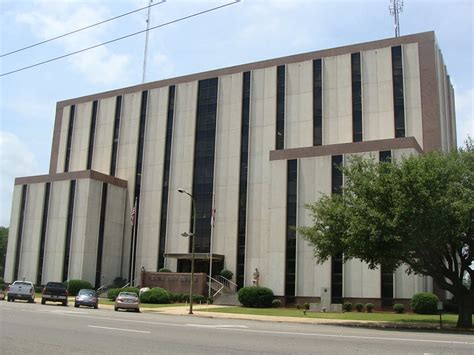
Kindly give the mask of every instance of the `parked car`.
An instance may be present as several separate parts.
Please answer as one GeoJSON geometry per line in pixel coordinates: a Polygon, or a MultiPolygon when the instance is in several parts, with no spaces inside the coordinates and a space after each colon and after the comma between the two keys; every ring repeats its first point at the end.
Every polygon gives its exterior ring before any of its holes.
{"type": "Polygon", "coordinates": [[[98,296],[95,290],[89,289],[81,289],[75,298],[74,306],[76,307],[83,306],[93,307],[95,309],[99,308],[98,307],[98,296]]]}
{"type": "Polygon", "coordinates": [[[59,282],[48,282],[43,289],[42,295],[41,304],[45,304],[47,301],[54,302],[61,302],[63,306],[68,306],[68,292],[66,287],[63,283],[59,282]]]}
{"type": "Polygon", "coordinates": [[[116,312],[120,309],[132,309],[136,311],[134,312],[140,312],[140,303],[139,298],[137,294],[133,292],[120,292],[115,301],[115,306],[114,308],[116,312]]]}
{"type": "Polygon", "coordinates": [[[9,285],[7,289],[7,299],[9,302],[13,302],[17,299],[27,300],[29,303],[33,303],[35,295],[34,290],[34,286],[32,282],[26,281],[16,281],[12,283],[14,284],[9,285]]]}

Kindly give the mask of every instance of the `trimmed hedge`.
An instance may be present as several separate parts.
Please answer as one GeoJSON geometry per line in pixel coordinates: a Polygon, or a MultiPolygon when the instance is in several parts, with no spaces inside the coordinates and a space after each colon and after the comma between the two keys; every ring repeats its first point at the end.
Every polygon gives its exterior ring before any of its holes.
{"type": "Polygon", "coordinates": [[[434,294],[425,292],[421,292],[414,295],[411,302],[412,309],[414,313],[423,314],[437,314],[437,302],[439,301],[438,297],[434,294]]]}
{"type": "Polygon", "coordinates": [[[267,308],[272,307],[272,303],[274,296],[273,292],[270,288],[255,286],[246,287],[242,288],[238,291],[238,299],[241,304],[247,307],[258,308],[267,308]]]}
{"type": "Polygon", "coordinates": [[[405,313],[405,308],[403,304],[394,304],[393,307],[393,309],[395,312],[400,314],[405,313]]]}
{"type": "Polygon", "coordinates": [[[90,282],[83,280],[68,280],[70,281],[66,282],[65,283],[66,288],[67,286],[68,294],[72,296],[76,296],[78,292],[82,289],[94,289],[90,282]]]}
{"type": "Polygon", "coordinates": [[[357,303],[355,304],[355,308],[358,312],[362,312],[364,308],[364,305],[361,303],[357,303]]]}
{"type": "Polygon", "coordinates": [[[353,308],[353,306],[351,302],[345,302],[342,307],[345,312],[351,312],[353,308]]]}
{"type": "Polygon", "coordinates": [[[374,306],[375,305],[371,303],[367,303],[365,306],[366,310],[368,313],[372,313],[374,306]]]}
{"type": "Polygon", "coordinates": [[[140,297],[140,301],[143,303],[156,304],[166,304],[170,303],[171,294],[166,290],[162,288],[156,287],[157,288],[153,288],[148,291],[144,292],[140,297]]]}
{"type": "Polygon", "coordinates": [[[232,280],[233,274],[233,272],[229,270],[225,269],[220,272],[220,276],[221,276],[229,280],[232,280]]]}
{"type": "Polygon", "coordinates": [[[278,299],[274,299],[272,302],[272,307],[277,308],[281,307],[281,301],[278,299]]]}
{"type": "Polygon", "coordinates": [[[125,288],[118,288],[110,289],[107,294],[107,296],[110,300],[114,301],[120,292],[133,292],[137,294],[138,297],[139,293],[139,289],[137,288],[131,287],[127,287],[125,288]]]}

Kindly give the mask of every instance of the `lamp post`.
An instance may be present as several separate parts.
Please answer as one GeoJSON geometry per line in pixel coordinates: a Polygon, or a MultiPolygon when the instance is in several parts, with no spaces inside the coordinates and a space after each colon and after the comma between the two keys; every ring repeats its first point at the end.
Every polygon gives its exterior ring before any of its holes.
{"type": "Polygon", "coordinates": [[[191,237],[191,247],[192,251],[191,258],[191,269],[190,290],[189,295],[190,301],[189,314],[193,314],[193,288],[194,270],[195,248],[195,238],[196,222],[197,220],[196,215],[196,211],[195,200],[192,194],[189,193],[180,187],[177,191],[180,193],[184,193],[190,197],[192,201],[193,217],[193,229],[192,233],[183,232],[180,236],[187,237],[191,237]]]}

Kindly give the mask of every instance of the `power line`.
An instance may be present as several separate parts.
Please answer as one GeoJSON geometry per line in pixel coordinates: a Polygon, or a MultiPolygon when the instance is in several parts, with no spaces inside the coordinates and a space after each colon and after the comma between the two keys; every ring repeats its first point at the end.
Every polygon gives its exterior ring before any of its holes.
{"type": "Polygon", "coordinates": [[[87,29],[109,22],[129,15],[149,8],[166,2],[166,0],[161,1],[154,4],[146,6],[126,13],[110,18],[94,24],[89,25],[85,27],[77,29],[49,39],[30,45],[12,51],[7,53],[1,54],[0,57],[4,57],[16,53],[41,45],[67,36],[87,29]]]}
{"type": "Polygon", "coordinates": [[[174,20],[143,30],[120,37],[86,48],[53,58],[48,60],[24,67],[8,72],[0,74],[0,77],[6,76],[11,74],[25,70],[45,64],[61,59],[77,54],[99,47],[131,37],[135,36],[139,34],[159,28],[191,18],[207,13],[229,6],[237,3],[241,0],[234,0],[233,2],[222,5],[202,11],[183,17],[174,20]]]}

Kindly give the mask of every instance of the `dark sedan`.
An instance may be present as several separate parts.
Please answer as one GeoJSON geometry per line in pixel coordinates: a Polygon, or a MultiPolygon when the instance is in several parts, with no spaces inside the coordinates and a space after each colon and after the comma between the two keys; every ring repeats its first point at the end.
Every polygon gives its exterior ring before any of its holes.
{"type": "Polygon", "coordinates": [[[98,298],[97,294],[94,290],[88,289],[81,289],[75,298],[75,302],[74,305],[75,307],[84,306],[92,307],[95,309],[99,308],[98,307],[98,298]]]}

